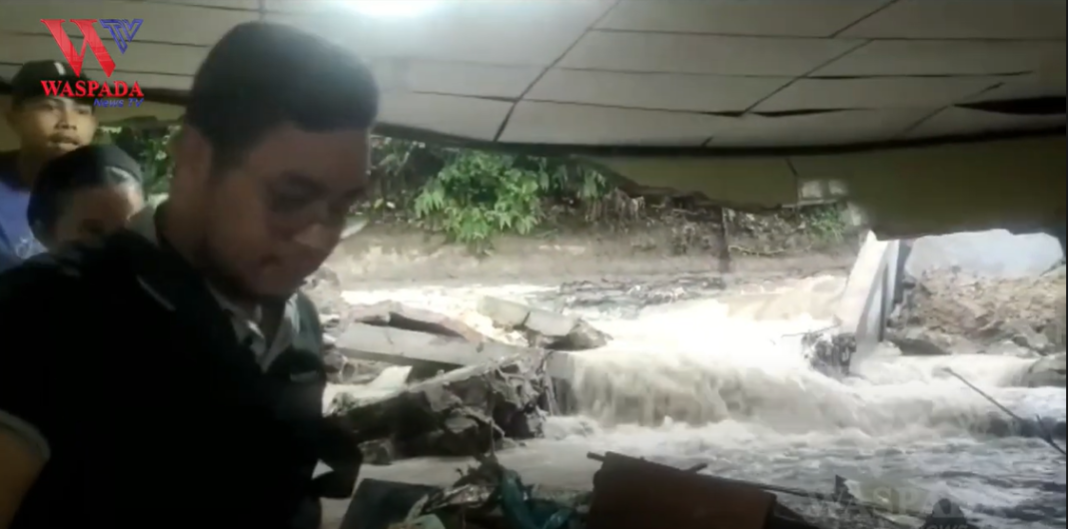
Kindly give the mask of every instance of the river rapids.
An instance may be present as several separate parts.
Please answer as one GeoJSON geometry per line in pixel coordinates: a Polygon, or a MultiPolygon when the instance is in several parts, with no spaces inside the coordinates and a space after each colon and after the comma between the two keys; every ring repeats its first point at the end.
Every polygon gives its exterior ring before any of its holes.
{"type": "MultiPolygon", "coordinates": [[[[693,300],[683,290],[651,300],[639,284],[613,299],[591,302],[588,287],[582,300],[557,287],[519,286],[418,287],[344,292],[345,300],[356,304],[391,300],[459,317],[492,337],[518,343],[518,337],[505,335],[474,311],[480,295],[501,296],[549,308],[572,310],[615,338],[605,349],[579,353],[576,386],[581,414],[549,419],[547,437],[499,454],[503,463],[521,474],[527,482],[587,489],[598,464],[586,459],[587,452],[613,451],[679,466],[709,464],[706,473],[829,492],[837,475],[859,480],[905,483],[958,501],[978,525],[1000,529],[1065,527],[1065,460],[1039,439],[996,434],[991,425],[1005,419],[996,408],[943,370],[948,366],[1024,417],[1039,417],[1064,424],[1066,405],[1065,389],[1010,387],[1029,360],[1008,356],[903,357],[890,348],[854,360],[855,377],[840,382],[813,371],[802,358],[799,339],[804,332],[828,327],[837,300],[845,284],[844,277],[828,276],[760,281],[693,300]]],[[[455,470],[467,462],[419,459],[363,469],[367,477],[445,485],[455,480],[455,470]]],[[[343,505],[328,506],[328,518],[341,518],[343,505]]]]}

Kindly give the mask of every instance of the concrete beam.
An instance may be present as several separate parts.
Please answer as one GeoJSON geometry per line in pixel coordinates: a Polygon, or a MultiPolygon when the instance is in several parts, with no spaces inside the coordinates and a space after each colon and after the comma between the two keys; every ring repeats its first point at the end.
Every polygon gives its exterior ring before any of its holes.
{"type": "Polygon", "coordinates": [[[732,158],[725,157],[639,158],[616,157],[592,158],[595,163],[643,186],[671,188],[696,193],[728,206],[770,207],[811,202],[812,181],[824,181],[836,198],[844,191],[850,201],[862,208],[872,229],[882,238],[887,239],[1001,228],[1017,231],[1039,231],[1064,218],[1068,164],[1063,136],[952,144],[837,154],[732,158]]]}
{"type": "Polygon", "coordinates": [[[835,318],[841,332],[853,334],[857,341],[857,354],[865,354],[871,352],[883,338],[886,320],[892,308],[898,280],[900,242],[896,240],[879,241],[873,233],[869,233],[860,251],[848,278],[847,285],[835,314],[835,318]]]}

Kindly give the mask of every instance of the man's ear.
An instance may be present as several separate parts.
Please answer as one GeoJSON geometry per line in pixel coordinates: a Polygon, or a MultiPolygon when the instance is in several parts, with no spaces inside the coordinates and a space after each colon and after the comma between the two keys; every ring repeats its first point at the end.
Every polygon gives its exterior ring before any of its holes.
{"type": "Polygon", "coordinates": [[[207,139],[194,127],[183,124],[180,129],[171,139],[170,156],[178,163],[185,165],[187,170],[192,170],[205,175],[210,174],[212,155],[212,148],[207,139]]]}

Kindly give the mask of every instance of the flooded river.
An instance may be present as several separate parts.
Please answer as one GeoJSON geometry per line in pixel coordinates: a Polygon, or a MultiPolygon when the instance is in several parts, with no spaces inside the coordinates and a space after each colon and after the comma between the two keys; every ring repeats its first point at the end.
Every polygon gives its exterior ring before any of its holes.
{"type": "MultiPolygon", "coordinates": [[[[576,386],[582,411],[578,416],[551,418],[546,438],[500,454],[503,463],[521,473],[527,482],[586,488],[598,464],[586,459],[587,452],[614,451],[681,466],[708,463],[708,473],[830,492],[835,475],[911,484],[960,501],[980,525],[1000,529],[1065,527],[1065,460],[1038,439],[987,435],[992,418],[1000,413],[980,396],[941,370],[950,367],[1023,416],[1065,421],[1065,389],[1023,389],[1009,386],[1030,361],[1006,356],[901,357],[889,349],[854,361],[858,377],[840,383],[810,370],[800,353],[800,333],[827,327],[845,279],[834,275],[772,281],[731,289],[703,299],[689,299],[685,288],[666,297],[680,301],[649,305],[650,295],[638,286],[603,302],[590,302],[588,284],[583,297],[555,288],[529,286],[431,287],[345,293],[351,303],[368,303],[388,299],[457,316],[496,338],[509,340],[474,311],[479,295],[495,295],[578,312],[615,338],[607,348],[580,353],[576,386]]],[[[449,484],[465,461],[408,460],[385,467],[364,467],[363,476],[403,481],[449,484]]],[[[344,504],[328,504],[328,519],[340,520],[344,504]]]]}

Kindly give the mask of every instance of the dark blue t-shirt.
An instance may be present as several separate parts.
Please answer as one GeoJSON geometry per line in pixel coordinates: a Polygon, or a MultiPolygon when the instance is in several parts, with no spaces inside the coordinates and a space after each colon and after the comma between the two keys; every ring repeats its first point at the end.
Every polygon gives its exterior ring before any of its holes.
{"type": "Polygon", "coordinates": [[[24,260],[43,251],[43,246],[35,239],[27,219],[27,210],[30,194],[28,190],[14,185],[14,174],[0,174],[0,272],[16,266],[24,260]]]}

